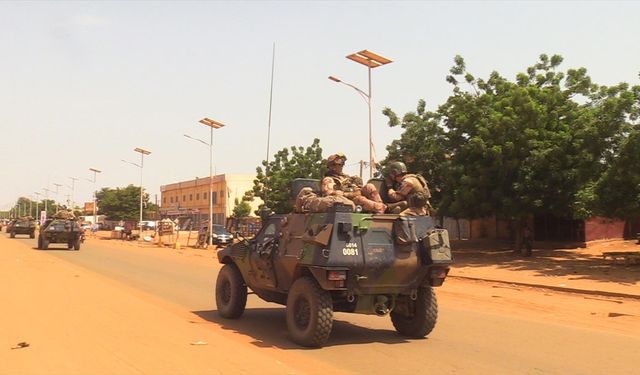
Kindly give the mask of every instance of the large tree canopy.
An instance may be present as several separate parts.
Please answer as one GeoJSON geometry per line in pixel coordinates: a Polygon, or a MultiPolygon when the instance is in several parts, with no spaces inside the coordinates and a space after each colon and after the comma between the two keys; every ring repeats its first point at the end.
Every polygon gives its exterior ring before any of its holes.
{"type": "Polygon", "coordinates": [[[290,189],[291,181],[297,178],[309,178],[318,179],[322,176],[324,164],[323,163],[322,152],[319,139],[314,139],[313,144],[305,148],[301,147],[296,147],[284,148],[276,153],[273,160],[267,163],[266,160],[262,162],[262,167],[257,167],[257,176],[254,182],[254,186],[252,191],[246,194],[244,199],[250,200],[254,197],[259,197],[266,205],[270,209],[278,213],[284,213],[291,212],[292,208],[292,200],[290,196],[290,189]]]}
{"type": "MultiPolygon", "coordinates": [[[[96,196],[98,203],[99,213],[107,216],[108,220],[138,220],[140,213],[140,188],[133,185],[129,185],[124,188],[103,188],[97,192],[96,196]]],[[[146,218],[146,212],[156,211],[156,205],[149,203],[149,197],[147,193],[143,193],[143,219],[146,218]]]]}
{"type": "Polygon", "coordinates": [[[419,101],[417,112],[405,114],[401,122],[391,109],[384,109],[391,127],[400,123],[405,130],[400,139],[390,144],[388,160],[404,160],[410,169],[423,174],[435,188],[434,202],[440,214],[471,218],[495,214],[508,218],[518,218],[537,213],[550,213],[559,216],[585,217],[602,212],[629,215],[629,210],[612,210],[611,207],[623,207],[621,194],[612,194],[609,190],[623,182],[614,179],[623,177],[629,188],[623,195],[628,199],[639,194],[630,176],[622,177],[614,168],[623,169],[638,177],[637,141],[632,139],[638,108],[639,89],[623,83],[612,87],[599,86],[593,83],[584,68],[559,71],[563,57],[541,55],[539,61],[511,81],[494,72],[485,80],[476,78],[467,69],[463,58],[458,55],[447,79],[453,86],[453,94],[434,112],[425,111],[425,101],[419,101]],[[593,204],[601,199],[600,194],[609,194],[613,199],[606,206],[593,204]]]}

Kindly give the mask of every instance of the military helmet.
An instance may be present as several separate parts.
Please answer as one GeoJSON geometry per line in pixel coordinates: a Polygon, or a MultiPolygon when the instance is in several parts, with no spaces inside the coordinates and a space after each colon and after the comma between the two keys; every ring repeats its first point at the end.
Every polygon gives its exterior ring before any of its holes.
{"type": "Polygon", "coordinates": [[[345,155],[341,153],[331,154],[327,159],[327,167],[329,167],[335,164],[336,164],[337,160],[342,160],[342,164],[344,164],[345,163],[347,159],[345,155]]]}
{"type": "Polygon", "coordinates": [[[385,176],[389,177],[394,178],[397,176],[401,176],[407,173],[407,169],[406,165],[402,162],[398,161],[394,161],[389,164],[385,169],[385,176]]]}

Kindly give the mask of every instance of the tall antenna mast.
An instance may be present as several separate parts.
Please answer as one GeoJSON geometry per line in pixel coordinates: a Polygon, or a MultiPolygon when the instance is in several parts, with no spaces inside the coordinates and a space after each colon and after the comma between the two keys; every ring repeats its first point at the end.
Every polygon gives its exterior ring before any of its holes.
{"type": "MultiPolygon", "coordinates": [[[[270,139],[272,113],[273,86],[274,78],[275,54],[275,43],[274,41],[272,52],[272,69],[271,73],[270,94],[269,107],[268,128],[267,143],[266,156],[265,179],[268,183],[269,163],[270,139]]],[[[266,207],[267,203],[268,193],[268,187],[265,183],[265,195],[264,206],[266,207]]]]}

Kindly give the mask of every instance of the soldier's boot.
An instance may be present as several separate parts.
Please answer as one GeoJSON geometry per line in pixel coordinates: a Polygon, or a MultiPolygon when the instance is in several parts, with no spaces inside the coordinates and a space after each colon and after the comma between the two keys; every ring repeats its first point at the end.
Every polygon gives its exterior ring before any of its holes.
{"type": "Polygon", "coordinates": [[[386,209],[386,205],[381,202],[376,202],[363,196],[359,196],[354,198],[354,202],[362,207],[363,211],[373,213],[380,214],[384,213],[386,209]]]}
{"type": "Polygon", "coordinates": [[[393,214],[398,214],[405,210],[406,209],[408,205],[406,201],[399,201],[401,202],[389,203],[387,206],[387,212],[393,214]]]}

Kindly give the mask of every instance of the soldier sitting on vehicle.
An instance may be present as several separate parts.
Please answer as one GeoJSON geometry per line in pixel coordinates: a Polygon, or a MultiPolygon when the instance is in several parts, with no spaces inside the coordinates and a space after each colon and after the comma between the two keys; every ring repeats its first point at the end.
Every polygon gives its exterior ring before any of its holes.
{"type": "Polygon", "coordinates": [[[338,204],[346,205],[351,207],[352,211],[355,210],[355,203],[344,196],[339,194],[324,196],[320,196],[309,187],[305,187],[300,190],[295,201],[294,212],[301,213],[307,213],[326,212],[331,207],[338,204]]]}
{"type": "Polygon", "coordinates": [[[345,175],[342,170],[347,157],[342,153],[338,153],[329,156],[327,160],[327,171],[321,182],[321,189],[324,196],[341,195],[351,200],[357,205],[361,206],[364,212],[380,213],[384,213],[387,207],[383,202],[376,188],[371,184],[362,185],[362,181],[359,177],[345,175]]]}
{"type": "Polygon", "coordinates": [[[429,200],[431,196],[426,180],[420,174],[408,174],[406,166],[403,162],[396,161],[389,164],[385,171],[385,180],[389,189],[387,194],[391,203],[389,206],[395,206],[393,209],[398,212],[404,212],[408,207],[412,209],[412,212],[419,212],[424,215],[429,215],[429,209],[430,205],[429,200]],[[419,197],[413,197],[416,193],[420,193],[419,197]],[[421,207],[416,206],[421,205],[421,207]]]}

